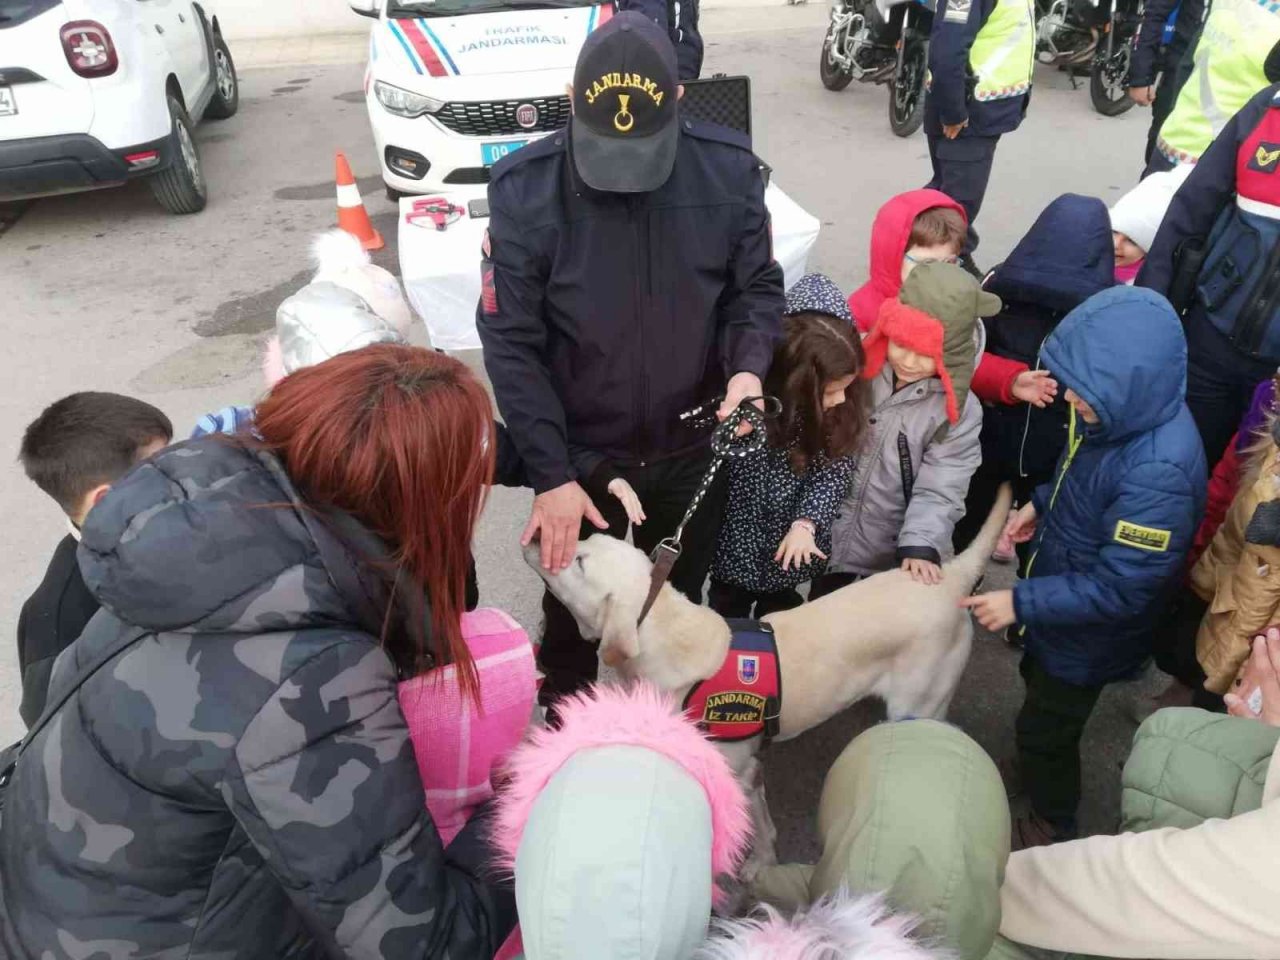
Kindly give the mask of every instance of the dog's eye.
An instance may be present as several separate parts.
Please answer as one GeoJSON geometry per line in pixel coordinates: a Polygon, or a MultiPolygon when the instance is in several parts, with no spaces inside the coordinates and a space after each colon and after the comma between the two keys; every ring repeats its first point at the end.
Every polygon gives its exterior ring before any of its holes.
{"type": "Polygon", "coordinates": [[[584,562],[583,558],[581,554],[576,554],[574,560],[574,564],[580,571],[584,571],[584,562]]]}

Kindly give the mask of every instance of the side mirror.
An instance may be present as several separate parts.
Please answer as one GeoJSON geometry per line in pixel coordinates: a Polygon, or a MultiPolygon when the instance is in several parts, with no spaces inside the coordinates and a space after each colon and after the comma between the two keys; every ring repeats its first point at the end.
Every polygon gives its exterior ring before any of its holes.
{"type": "Polygon", "coordinates": [[[380,0],[348,0],[350,8],[356,13],[362,16],[372,18],[377,18],[380,13],[380,0]]]}

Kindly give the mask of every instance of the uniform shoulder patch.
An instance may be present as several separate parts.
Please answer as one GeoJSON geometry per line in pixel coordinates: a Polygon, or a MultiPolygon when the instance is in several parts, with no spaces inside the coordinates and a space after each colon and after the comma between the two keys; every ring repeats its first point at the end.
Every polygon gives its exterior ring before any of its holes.
{"type": "Polygon", "coordinates": [[[1144,526],[1120,519],[1116,526],[1113,538],[1115,542],[1151,552],[1167,552],[1171,542],[1171,531],[1157,528],[1144,526]]]}
{"type": "Polygon", "coordinates": [[[968,22],[972,5],[972,0],[946,0],[946,4],[944,16],[944,22],[964,24],[968,22]]]}
{"type": "Polygon", "coordinates": [[[681,123],[684,128],[685,133],[697,139],[728,144],[750,152],[752,148],[752,141],[749,135],[733,128],[710,122],[690,119],[682,119],[681,123]]]}

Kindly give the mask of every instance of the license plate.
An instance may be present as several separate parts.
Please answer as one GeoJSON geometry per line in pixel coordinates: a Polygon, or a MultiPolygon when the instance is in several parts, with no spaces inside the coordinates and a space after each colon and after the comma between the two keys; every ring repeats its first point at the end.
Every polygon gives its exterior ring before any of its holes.
{"type": "Polygon", "coordinates": [[[0,116],[9,116],[16,115],[18,111],[15,97],[11,88],[7,86],[0,86],[0,116]]]}
{"type": "Polygon", "coordinates": [[[517,141],[491,142],[481,144],[483,166],[489,167],[528,144],[529,140],[521,140],[517,141]]]}

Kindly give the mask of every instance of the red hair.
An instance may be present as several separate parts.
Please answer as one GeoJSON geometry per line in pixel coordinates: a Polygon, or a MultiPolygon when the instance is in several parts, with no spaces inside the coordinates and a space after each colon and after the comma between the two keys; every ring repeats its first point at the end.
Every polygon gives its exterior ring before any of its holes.
{"type": "Polygon", "coordinates": [[[378,343],[300,370],[280,381],[256,410],[255,427],[265,443],[279,458],[306,501],[346,511],[383,539],[391,551],[397,583],[407,576],[429,597],[430,640],[411,622],[408,630],[384,631],[383,644],[400,672],[416,676],[436,663],[454,663],[463,694],[478,699],[477,673],[460,628],[473,533],[494,468],[493,411],[484,387],[463,363],[439,353],[403,345],[378,343]]]}

